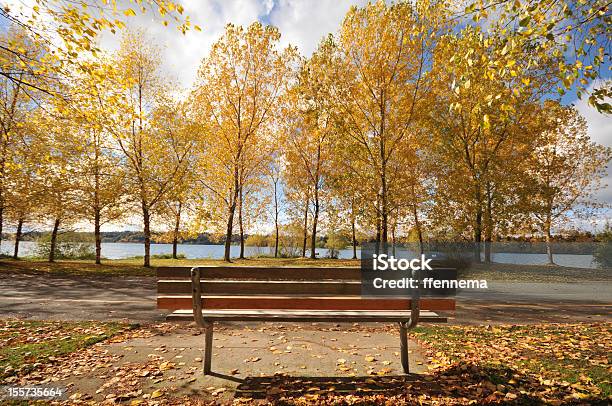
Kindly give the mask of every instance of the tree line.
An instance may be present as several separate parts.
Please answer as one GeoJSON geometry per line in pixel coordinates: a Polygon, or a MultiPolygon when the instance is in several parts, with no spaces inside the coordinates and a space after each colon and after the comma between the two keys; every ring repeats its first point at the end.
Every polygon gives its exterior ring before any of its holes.
{"type": "MultiPolygon", "coordinates": [[[[141,31],[123,31],[119,50],[109,54],[96,49],[69,66],[51,57],[52,50],[22,25],[12,24],[0,40],[19,52],[3,52],[0,91],[0,231],[8,223],[16,229],[17,246],[25,225],[51,228],[49,261],[53,261],[57,235],[61,230],[91,224],[95,236],[96,264],[101,262],[101,226],[140,219],[144,236],[144,266],[150,266],[150,244],[155,230],[173,244],[207,230],[224,239],[226,261],[230,261],[232,236],[237,234],[243,259],[246,236],[264,223],[273,225],[274,255],[279,256],[280,233],[292,232],[303,256],[316,257],[316,243],[324,233],[328,240],[348,238],[355,252],[360,240],[373,239],[382,251],[402,240],[424,244],[427,240],[473,241],[476,259],[491,260],[491,242],[510,235],[540,234],[550,243],[554,227],[561,227],[571,218],[589,217],[605,206],[592,198],[602,183],[612,152],[588,138],[586,122],[574,107],[560,104],[560,94],[575,81],[594,80],[599,65],[568,64],[566,43],[542,39],[530,27],[543,17],[537,10],[509,9],[490,29],[465,21],[443,2],[419,1],[386,5],[383,1],[349,9],[337,33],[324,37],[311,57],[301,56],[295,47],[281,48],[279,29],[256,22],[246,27],[229,25],[202,61],[193,87],[183,92],[162,67],[160,48],[141,31]],[[521,15],[511,30],[507,20],[521,15]]],[[[585,59],[603,64],[609,53],[600,49],[584,51],[585,59]]],[[[487,8],[465,10],[477,21],[487,17],[487,8]]],[[[595,97],[594,102],[605,114],[606,106],[595,97]]]]}

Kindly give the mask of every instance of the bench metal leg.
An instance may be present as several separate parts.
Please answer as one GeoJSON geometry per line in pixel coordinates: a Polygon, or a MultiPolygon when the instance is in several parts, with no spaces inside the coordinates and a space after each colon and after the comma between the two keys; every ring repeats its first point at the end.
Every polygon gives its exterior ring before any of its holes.
{"type": "Polygon", "coordinates": [[[208,322],[205,327],[205,345],[204,349],[203,370],[205,375],[210,374],[211,370],[212,347],[213,339],[213,322],[208,322]]]}
{"type": "Polygon", "coordinates": [[[405,323],[399,323],[400,331],[400,351],[402,368],[404,373],[409,374],[409,368],[408,345],[408,335],[407,333],[408,329],[405,323]]]}

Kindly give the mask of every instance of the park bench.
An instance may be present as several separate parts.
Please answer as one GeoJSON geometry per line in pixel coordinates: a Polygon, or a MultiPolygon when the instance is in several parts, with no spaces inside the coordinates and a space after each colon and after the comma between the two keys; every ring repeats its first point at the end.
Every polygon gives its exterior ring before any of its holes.
{"type": "Polygon", "coordinates": [[[192,268],[182,267],[157,267],[157,308],[173,311],[167,316],[167,320],[194,320],[197,325],[204,329],[205,337],[203,364],[204,374],[210,374],[214,322],[227,321],[341,322],[395,322],[399,324],[401,361],[404,372],[409,373],[408,354],[408,331],[419,322],[446,322],[446,318],[434,312],[455,310],[455,299],[446,297],[422,297],[414,296],[410,299],[393,297],[365,298],[361,296],[361,274],[359,268],[322,268],[218,266],[205,266],[192,268]]]}

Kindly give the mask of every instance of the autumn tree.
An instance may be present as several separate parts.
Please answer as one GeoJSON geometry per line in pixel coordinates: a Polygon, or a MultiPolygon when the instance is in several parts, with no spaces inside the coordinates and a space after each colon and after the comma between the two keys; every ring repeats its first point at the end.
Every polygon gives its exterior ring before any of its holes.
{"type": "Polygon", "coordinates": [[[350,231],[350,241],[352,248],[352,259],[358,259],[357,252],[358,240],[362,237],[358,230],[358,222],[365,212],[364,207],[368,207],[368,203],[362,200],[362,195],[353,183],[354,177],[343,171],[342,167],[335,167],[338,172],[331,171],[329,181],[328,179],[331,196],[333,196],[335,206],[339,206],[341,212],[345,215],[348,220],[350,231]]]}
{"type": "Polygon", "coordinates": [[[335,56],[331,65],[326,71],[331,87],[330,95],[335,106],[335,118],[341,128],[341,142],[345,144],[342,160],[352,167],[351,172],[360,175],[371,191],[369,200],[375,208],[378,240],[383,250],[387,251],[389,232],[389,218],[394,199],[401,191],[395,188],[391,169],[399,153],[399,146],[409,135],[415,122],[415,112],[426,108],[428,86],[427,73],[431,65],[432,52],[442,27],[445,10],[427,1],[419,1],[414,4],[404,2],[388,6],[382,1],[359,8],[351,8],[344,20],[335,47],[335,56]]]}
{"type": "Polygon", "coordinates": [[[305,181],[305,179],[300,177],[292,178],[286,176],[284,177],[285,183],[285,199],[286,203],[285,210],[286,214],[297,223],[301,224],[302,244],[301,256],[306,257],[308,239],[309,223],[310,196],[309,183],[305,181]]]}
{"type": "Polygon", "coordinates": [[[38,185],[40,196],[39,200],[41,207],[38,213],[40,222],[51,224],[50,245],[48,249],[48,262],[55,262],[58,235],[61,230],[71,226],[80,219],[79,210],[78,187],[76,181],[76,164],[82,151],[80,146],[75,140],[77,136],[76,126],[70,119],[49,111],[41,111],[36,118],[36,131],[34,135],[37,145],[44,153],[42,160],[38,163],[39,177],[38,185]]]}
{"type": "MultiPolygon", "coordinates": [[[[609,1],[603,0],[578,1],[574,0],[485,0],[483,1],[468,1],[465,9],[460,11],[458,17],[468,17],[476,24],[480,25],[485,21],[491,32],[507,35],[517,34],[534,45],[532,52],[523,56],[523,61],[527,64],[537,63],[537,59],[542,55],[551,54],[562,59],[555,74],[559,81],[558,92],[562,95],[572,88],[576,89],[579,99],[585,94],[588,85],[606,77],[612,55],[609,51],[611,42],[610,29],[612,14],[609,1]]],[[[612,96],[611,81],[600,81],[589,96],[589,103],[603,113],[611,113],[612,109],[608,99],[612,96]]],[[[510,72],[504,74],[509,77],[510,72]]]]}
{"type": "Polygon", "coordinates": [[[330,258],[338,258],[341,250],[345,248],[349,243],[347,226],[348,226],[347,220],[343,212],[343,207],[340,205],[332,204],[326,212],[324,224],[325,224],[326,237],[324,246],[328,249],[328,254],[330,258]]]}
{"type": "Polygon", "coordinates": [[[163,225],[167,225],[168,231],[161,236],[160,241],[166,241],[172,243],[172,259],[178,259],[178,244],[182,239],[195,235],[187,225],[189,218],[195,214],[195,208],[196,194],[195,185],[198,173],[198,143],[194,135],[198,132],[196,126],[188,113],[188,108],[185,103],[170,99],[163,99],[153,111],[152,116],[152,127],[155,135],[161,139],[170,139],[174,146],[168,152],[175,154],[176,163],[182,162],[183,167],[171,184],[157,211],[157,217],[163,225]],[[179,155],[183,151],[191,151],[183,157],[179,155]]]}
{"type": "Polygon", "coordinates": [[[81,65],[87,69],[74,75],[69,85],[70,101],[59,98],[55,100],[58,112],[72,121],[74,134],[72,141],[79,146],[79,158],[75,164],[75,180],[78,185],[79,195],[78,207],[84,219],[93,224],[95,245],[95,264],[101,264],[101,227],[122,217],[126,208],[128,191],[125,187],[127,175],[111,131],[116,131],[113,119],[122,105],[119,101],[123,90],[118,73],[107,58],[102,56],[81,65]]]}
{"type": "Polygon", "coordinates": [[[283,169],[280,155],[277,151],[273,158],[268,166],[267,172],[267,176],[272,187],[272,215],[274,223],[274,258],[278,257],[279,253],[279,243],[280,221],[279,217],[282,209],[282,183],[283,169]]]}
{"type": "Polygon", "coordinates": [[[271,202],[276,202],[276,208],[280,213],[280,198],[278,194],[274,200],[274,188],[269,188],[270,184],[267,182],[271,180],[274,186],[273,178],[277,180],[276,185],[276,192],[280,194],[280,173],[273,174],[277,169],[278,149],[275,145],[275,134],[272,129],[264,138],[268,140],[267,144],[261,146],[257,154],[252,156],[250,160],[244,155],[239,167],[239,184],[238,205],[237,209],[238,213],[239,255],[240,260],[245,258],[245,232],[249,228],[261,217],[265,215],[265,206],[271,202]],[[270,190],[270,194],[265,192],[270,190]]]}
{"type": "Polygon", "coordinates": [[[0,52],[0,70],[7,72],[18,72],[10,74],[16,79],[14,80],[6,75],[0,75],[0,240],[2,235],[4,219],[4,211],[6,203],[8,166],[12,159],[12,154],[16,150],[19,137],[23,136],[23,127],[29,119],[29,113],[38,106],[32,102],[32,98],[36,94],[36,90],[26,86],[23,82],[30,82],[35,83],[35,79],[27,72],[22,71],[23,58],[36,61],[44,51],[33,42],[25,30],[13,27],[9,27],[7,31],[0,35],[0,43],[19,50],[19,54],[12,52],[0,52]]]}
{"type": "MultiPolygon", "coordinates": [[[[314,53],[312,57],[301,66],[297,81],[295,85],[288,94],[287,100],[290,104],[285,115],[288,124],[282,142],[284,149],[284,156],[287,163],[286,176],[292,185],[304,190],[305,204],[306,209],[312,202],[312,213],[311,244],[310,255],[311,259],[316,259],[316,241],[326,180],[325,179],[332,161],[332,144],[336,127],[329,105],[330,101],[326,96],[324,89],[324,74],[321,70],[325,65],[328,56],[322,51],[314,53]]],[[[306,213],[305,224],[308,222],[306,213]]]]}
{"type": "Polygon", "coordinates": [[[70,96],[58,84],[71,77],[75,71],[86,70],[87,64],[82,62],[100,53],[98,37],[101,32],[107,30],[114,33],[125,28],[126,17],[133,17],[139,13],[152,15],[158,18],[163,25],[173,25],[184,34],[190,30],[200,30],[199,26],[193,25],[188,16],[183,15],[184,7],[176,1],[136,0],[130,3],[101,0],[80,0],[76,2],[68,2],[57,0],[37,0],[34,4],[14,5],[4,5],[0,10],[0,19],[6,27],[18,27],[29,35],[31,41],[38,47],[45,47],[49,51],[34,58],[26,48],[6,37],[0,37],[0,58],[18,60],[19,64],[15,69],[5,65],[0,67],[0,74],[5,80],[28,90],[40,92],[47,96],[66,98],[70,96]]]}
{"type": "Polygon", "coordinates": [[[19,258],[19,251],[23,230],[28,223],[33,224],[39,220],[44,207],[43,203],[44,193],[41,182],[44,177],[44,170],[45,166],[40,164],[48,161],[48,144],[45,139],[37,136],[38,127],[41,123],[40,118],[41,110],[37,109],[29,112],[28,119],[15,135],[9,162],[5,168],[5,179],[4,200],[7,217],[15,226],[15,240],[13,254],[14,259],[19,258]]]}
{"type": "Polygon", "coordinates": [[[123,105],[108,127],[124,157],[132,196],[140,208],[143,222],[145,255],[144,266],[150,266],[151,217],[177,181],[180,182],[187,172],[195,143],[190,140],[185,140],[183,132],[177,132],[164,120],[160,119],[166,116],[154,116],[155,109],[166,96],[169,85],[160,68],[159,50],[148,44],[142,33],[128,32],[123,38],[115,62],[120,73],[120,85],[124,88],[123,105]]]}
{"type": "Polygon", "coordinates": [[[520,152],[526,153],[534,134],[531,128],[538,126],[539,100],[554,87],[554,60],[544,56],[535,64],[526,64],[521,56],[531,51],[530,45],[521,39],[487,35],[477,28],[468,27],[459,32],[446,35],[436,49],[434,60],[435,77],[433,99],[435,108],[430,114],[431,145],[434,159],[441,163],[436,184],[437,218],[446,223],[452,218],[457,230],[471,230],[475,260],[480,261],[481,243],[485,238],[487,250],[492,239],[494,224],[494,215],[492,202],[508,198],[497,194],[503,190],[503,184],[517,166],[512,167],[511,162],[521,162],[520,152]],[[514,43],[521,42],[522,48],[514,43]]]}
{"type": "Polygon", "coordinates": [[[290,78],[291,63],[296,50],[289,48],[283,51],[278,50],[279,33],[276,28],[253,22],[247,29],[229,24],[223,36],[214,44],[208,57],[204,59],[200,68],[196,87],[193,93],[193,107],[203,128],[201,136],[208,138],[206,155],[202,164],[204,178],[202,184],[209,194],[213,211],[225,222],[225,248],[224,259],[230,262],[230,247],[235,221],[236,210],[240,203],[241,191],[254,165],[260,166],[263,154],[271,149],[267,146],[274,141],[267,135],[278,110],[279,100],[290,78]]]}
{"type": "Polygon", "coordinates": [[[607,166],[612,158],[612,149],[594,143],[588,138],[586,120],[572,107],[564,107],[550,101],[547,105],[546,127],[540,136],[537,145],[529,159],[529,180],[532,186],[527,199],[538,230],[546,236],[548,263],[553,264],[553,255],[551,247],[552,228],[567,220],[569,213],[574,218],[589,214],[590,210],[598,206],[593,194],[603,186],[602,181],[606,173],[607,166]]]}

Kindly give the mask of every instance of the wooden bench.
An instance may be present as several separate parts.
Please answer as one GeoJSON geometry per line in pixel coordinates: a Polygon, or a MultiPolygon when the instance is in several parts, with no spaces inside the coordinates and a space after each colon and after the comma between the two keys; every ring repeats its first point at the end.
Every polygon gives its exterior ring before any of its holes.
{"type": "Polygon", "coordinates": [[[205,332],[203,367],[204,373],[210,375],[214,321],[279,321],[302,322],[397,322],[399,326],[402,367],[405,373],[409,373],[407,331],[420,322],[446,322],[446,317],[438,315],[436,311],[455,310],[455,300],[451,298],[429,298],[414,296],[410,299],[390,297],[362,298],[361,293],[361,272],[359,268],[297,268],[293,267],[273,268],[234,266],[217,266],[213,267],[157,267],[157,308],[174,311],[167,316],[167,320],[194,320],[205,332]]]}

